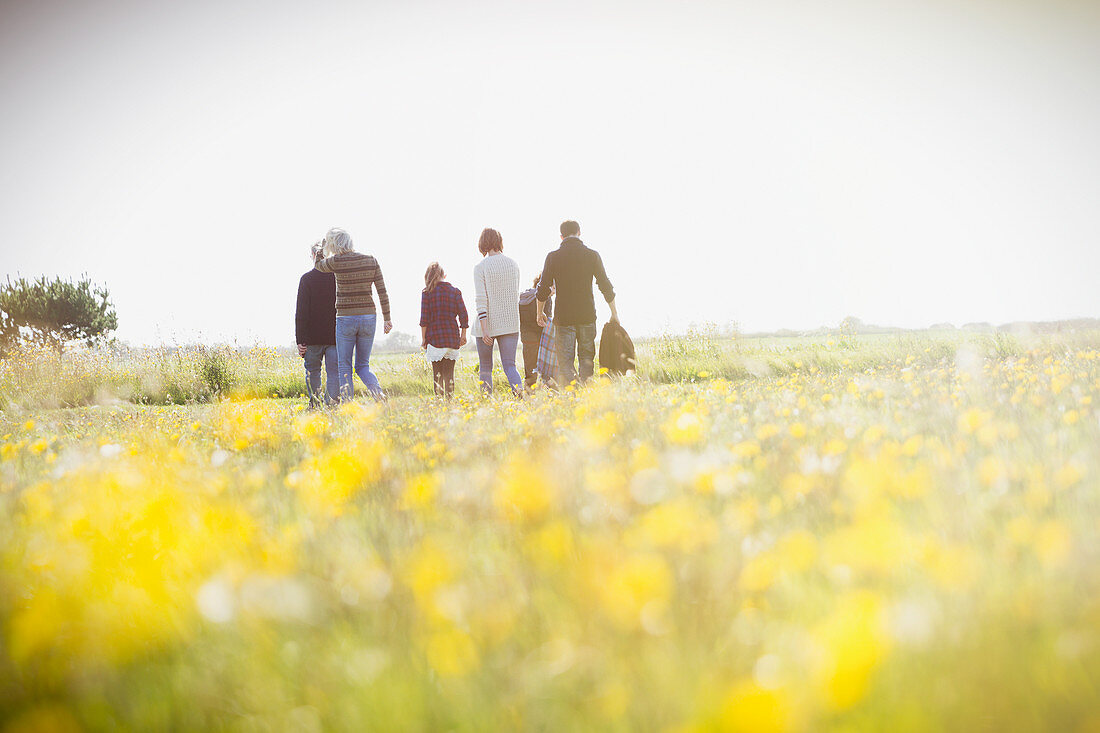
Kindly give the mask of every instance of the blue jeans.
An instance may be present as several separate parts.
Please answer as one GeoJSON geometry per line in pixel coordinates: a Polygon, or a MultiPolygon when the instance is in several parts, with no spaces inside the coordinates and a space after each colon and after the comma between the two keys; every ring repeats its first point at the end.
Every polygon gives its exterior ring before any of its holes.
{"type": "Polygon", "coordinates": [[[323,359],[327,375],[325,387],[325,404],[332,404],[339,401],[338,382],[339,384],[337,348],[335,345],[307,345],[304,360],[309,398],[311,408],[318,407],[322,399],[321,363],[323,359]]]}
{"type": "Polygon", "coordinates": [[[340,396],[342,400],[349,400],[354,396],[353,368],[373,397],[378,400],[384,396],[377,378],[369,369],[369,361],[376,329],[376,315],[337,316],[336,329],[339,375],[340,396]]]}
{"type": "MultiPolygon", "coordinates": [[[[515,364],[516,353],[519,341],[519,332],[493,337],[499,348],[501,364],[506,377],[513,388],[518,393],[522,393],[522,382],[515,364]]],[[[492,383],[492,364],[493,348],[491,344],[485,344],[481,337],[476,337],[476,341],[479,358],[479,372],[483,390],[487,393],[491,394],[493,390],[492,383]]]]}
{"type": "Polygon", "coordinates": [[[593,376],[594,370],[596,323],[566,326],[557,325],[558,385],[563,388],[575,380],[582,384],[593,376]],[[575,355],[579,363],[579,376],[574,364],[575,355]]]}

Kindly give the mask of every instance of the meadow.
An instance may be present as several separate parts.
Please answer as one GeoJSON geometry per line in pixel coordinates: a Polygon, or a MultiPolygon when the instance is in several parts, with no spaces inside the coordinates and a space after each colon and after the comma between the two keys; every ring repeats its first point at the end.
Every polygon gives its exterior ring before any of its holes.
{"type": "Polygon", "coordinates": [[[453,404],[431,398],[428,368],[416,354],[375,360],[388,404],[357,400],[333,410],[305,411],[299,361],[268,350],[22,353],[0,363],[0,730],[632,730],[675,731],[957,730],[1100,730],[1100,331],[1017,338],[958,333],[729,340],[703,332],[644,343],[637,375],[558,393],[539,390],[525,400],[478,396],[467,356],[453,404]]]}

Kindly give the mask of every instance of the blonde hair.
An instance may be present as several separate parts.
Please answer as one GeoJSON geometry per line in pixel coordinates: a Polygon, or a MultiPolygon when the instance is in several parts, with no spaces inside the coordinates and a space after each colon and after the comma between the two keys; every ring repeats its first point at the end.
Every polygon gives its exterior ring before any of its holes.
{"type": "Polygon", "coordinates": [[[439,262],[432,262],[428,267],[425,273],[425,292],[431,292],[437,284],[445,278],[445,273],[439,262]]]}
{"type": "Polygon", "coordinates": [[[354,251],[353,241],[349,234],[344,229],[334,228],[328,231],[324,238],[324,251],[326,256],[332,256],[354,251]]]}

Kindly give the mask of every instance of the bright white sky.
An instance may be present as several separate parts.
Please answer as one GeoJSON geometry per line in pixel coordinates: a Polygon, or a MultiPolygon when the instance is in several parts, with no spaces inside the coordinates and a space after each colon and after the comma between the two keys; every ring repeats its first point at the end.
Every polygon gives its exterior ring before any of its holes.
{"type": "Polygon", "coordinates": [[[579,219],[585,241],[602,252],[627,329],[639,335],[695,323],[739,321],[745,330],[832,326],[848,315],[897,326],[1100,315],[1100,4],[1092,0],[645,2],[417,2],[44,2],[0,2],[0,273],[80,275],[108,284],[120,317],[120,337],[135,344],[189,339],[290,344],[297,277],[309,267],[308,247],[331,226],[342,226],[384,266],[397,329],[415,333],[424,268],[437,259],[472,301],[471,273],[481,228],[497,227],[526,278],[534,277],[564,218],[579,219]]]}

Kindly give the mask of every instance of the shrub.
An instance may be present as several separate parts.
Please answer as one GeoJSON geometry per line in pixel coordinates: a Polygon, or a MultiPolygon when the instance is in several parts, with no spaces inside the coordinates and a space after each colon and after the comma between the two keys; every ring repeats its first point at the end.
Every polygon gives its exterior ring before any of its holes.
{"type": "Polygon", "coordinates": [[[200,347],[197,365],[199,378],[207,396],[225,394],[231,389],[235,381],[227,356],[220,350],[210,350],[200,347]]]}

